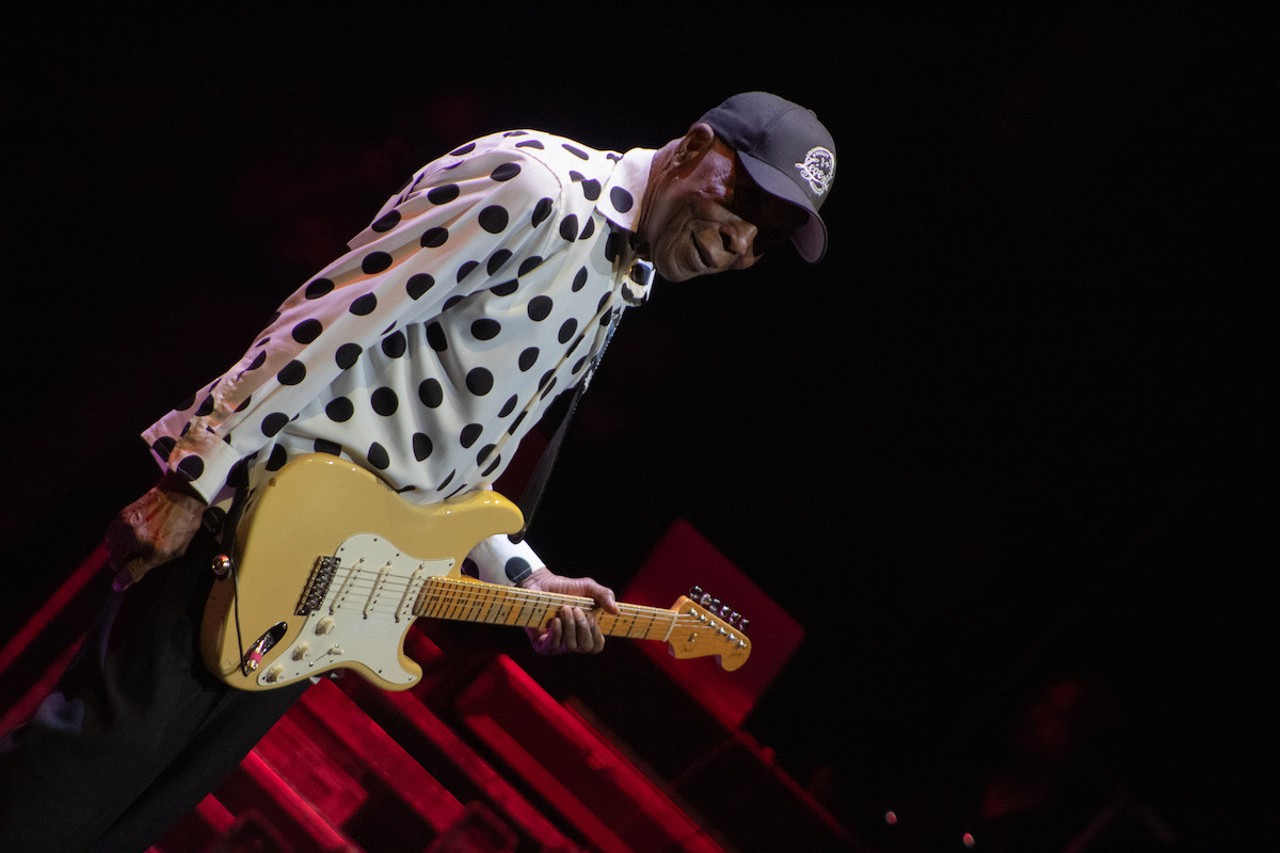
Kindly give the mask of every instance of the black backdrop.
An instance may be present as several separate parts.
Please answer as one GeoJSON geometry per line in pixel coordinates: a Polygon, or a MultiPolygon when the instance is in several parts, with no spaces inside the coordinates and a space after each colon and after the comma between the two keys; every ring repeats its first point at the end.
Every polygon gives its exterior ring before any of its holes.
{"type": "Polygon", "coordinates": [[[832,129],[840,151],[828,259],[814,270],[782,258],[744,275],[658,287],[651,305],[629,316],[583,409],[540,516],[536,545],[561,573],[588,573],[621,587],[670,520],[685,517],[804,624],[808,639],[747,723],[801,782],[818,786],[850,823],[872,822],[886,803],[933,814],[943,827],[965,815],[1031,690],[1062,671],[1104,683],[1123,711],[1116,772],[1182,834],[1217,849],[1263,837],[1268,761],[1266,685],[1274,668],[1257,654],[1272,553],[1254,551],[1269,533],[1274,485],[1257,453],[1268,391],[1263,260],[1275,244],[1275,209],[1262,178],[1275,153],[1262,132],[1263,107],[1276,99],[1268,21],[1190,6],[1142,11],[1085,3],[978,11],[941,4],[905,3],[844,16],[798,7],[763,22],[708,9],[601,10],[583,4],[438,14],[409,7],[164,13],[124,18],[99,11],[16,13],[3,35],[7,168],[4,536],[14,554],[41,543],[37,570],[19,569],[1,620],[7,635],[94,544],[107,517],[155,476],[135,434],[236,356],[284,294],[327,261],[412,168],[473,135],[513,126],[541,126],[603,148],[662,144],[726,94],[761,87],[810,104],[832,129]]]}

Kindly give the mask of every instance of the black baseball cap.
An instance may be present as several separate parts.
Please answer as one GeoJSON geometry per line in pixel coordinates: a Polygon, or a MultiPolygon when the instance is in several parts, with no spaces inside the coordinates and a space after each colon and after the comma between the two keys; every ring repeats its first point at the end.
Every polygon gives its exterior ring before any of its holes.
{"type": "Polygon", "coordinates": [[[710,125],[718,137],[733,149],[752,179],[767,193],[807,211],[810,219],[792,235],[792,243],[805,262],[816,263],[826,254],[827,229],[818,212],[829,194],[834,179],[836,159],[833,138],[813,111],[771,93],[756,91],[734,95],[705,114],[700,120],[710,125]]]}

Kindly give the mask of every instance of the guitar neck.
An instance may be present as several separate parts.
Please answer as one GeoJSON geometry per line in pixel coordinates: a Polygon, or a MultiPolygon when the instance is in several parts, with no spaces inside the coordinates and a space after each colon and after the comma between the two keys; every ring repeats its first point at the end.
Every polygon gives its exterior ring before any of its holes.
{"type": "Polygon", "coordinates": [[[416,615],[432,618],[526,627],[543,627],[566,605],[593,611],[597,623],[605,635],[650,640],[666,641],[680,618],[676,611],[619,602],[617,615],[598,609],[592,598],[516,588],[439,576],[427,580],[414,610],[416,615]]]}

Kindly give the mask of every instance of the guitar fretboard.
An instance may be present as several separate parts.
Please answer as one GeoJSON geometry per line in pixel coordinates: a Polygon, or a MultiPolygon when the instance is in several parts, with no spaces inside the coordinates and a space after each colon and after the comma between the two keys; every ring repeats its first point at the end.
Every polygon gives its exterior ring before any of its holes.
{"type": "Polygon", "coordinates": [[[416,615],[433,618],[528,627],[543,626],[566,605],[593,611],[603,634],[628,638],[665,641],[683,617],[677,611],[619,602],[619,613],[615,615],[597,608],[592,598],[472,582],[439,576],[430,578],[425,584],[415,609],[416,615]]]}

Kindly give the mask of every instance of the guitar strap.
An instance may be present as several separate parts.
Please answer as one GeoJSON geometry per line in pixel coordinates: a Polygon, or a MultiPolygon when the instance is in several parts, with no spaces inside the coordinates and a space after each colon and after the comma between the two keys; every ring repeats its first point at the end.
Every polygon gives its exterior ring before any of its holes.
{"type": "MultiPolygon", "coordinates": [[[[522,529],[509,537],[514,542],[522,541],[529,528],[564,438],[568,425],[610,342],[625,309],[620,306],[613,308],[607,303],[599,311],[597,318],[610,309],[615,311],[602,344],[575,390],[566,412],[538,462],[518,503],[524,518],[522,529]]],[[[637,234],[627,233],[615,264],[623,302],[633,306],[641,304],[646,300],[654,278],[654,269],[651,263],[638,260],[637,234]]]]}
{"type": "Polygon", "coordinates": [[[538,462],[518,503],[524,519],[522,529],[508,537],[514,542],[520,542],[528,531],[564,439],[570,421],[613,336],[623,311],[618,309],[610,325],[603,343],[580,382],[576,386],[566,411],[538,462]]]}

